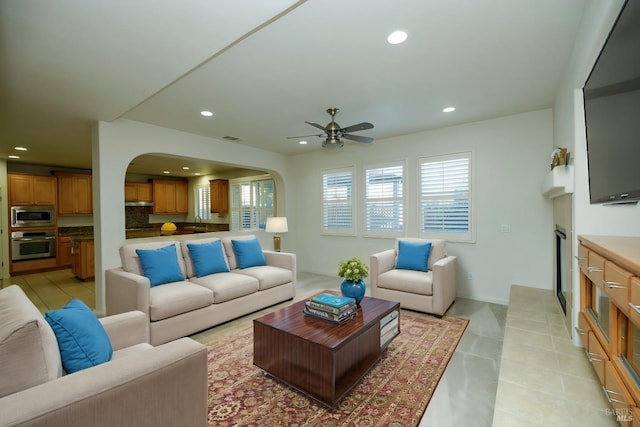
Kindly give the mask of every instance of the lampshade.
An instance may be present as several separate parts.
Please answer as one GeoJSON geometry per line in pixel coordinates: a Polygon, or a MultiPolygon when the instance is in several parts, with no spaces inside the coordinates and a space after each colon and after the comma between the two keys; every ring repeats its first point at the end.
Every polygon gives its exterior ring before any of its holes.
{"type": "Polygon", "coordinates": [[[267,218],[265,231],[273,233],[282,233],[288,231],[287,218],[285,217],[270,217],[267,218]]]}

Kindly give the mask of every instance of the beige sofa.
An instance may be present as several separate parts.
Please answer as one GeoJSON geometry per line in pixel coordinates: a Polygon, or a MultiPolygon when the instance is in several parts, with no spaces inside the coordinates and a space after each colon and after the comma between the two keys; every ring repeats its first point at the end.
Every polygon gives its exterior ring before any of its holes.
{"type": "Polygon", "coordinates": [[[204,346],[187,337],[155,348],[148,344],[148,322],[142,312],[130,312],[100,319],[113,347],[113,356],[108,362],[64,376],[56,336],[46,320],[16,284],[0,290],[0,426],[63,426],[67,427],[158,426],[207,426],[207,352],[204,346]]]}
{"type": "Polygon", "coordinates": [[[149,318],[150,343],[155,345],[186,336],[295,297],[296,269],[296,259],[295,254],[262,250],[267,265],[239,269],[232,240],[256,239],[254,235],[238,235],[240,236],[206,237],[134,243],[128,244],[120,248],[122,267],[106,271],[105,284],[107,315],[136,310],[144,312],[149,318]],[[178,263],[186,279],[152,287],[148,278],[144,277],[136,249],[156,249],[172,244],[176,246],[178,263]],[[202,277],[196,277],[194,266],[188,248],[188,244],[210,243],[220,239],[230,272],[215,273],[202,277]]]}
{"type": "Polygon", "coordinates": [[[399,302],[402,308],[414,310],[442,316],[455,300],[457,294],[455,256],[446,256],[446,241],[438,239],[427,240],[423,239],[405,238],[396,240],[396,247],[370,256],[370,281],[371,295],[375,297],[399,302]],[[403,240],[411,242],[431,242],[431,249],[426,272],[406,269],[395,269],[398,251],[398,240],[403,240]]]}

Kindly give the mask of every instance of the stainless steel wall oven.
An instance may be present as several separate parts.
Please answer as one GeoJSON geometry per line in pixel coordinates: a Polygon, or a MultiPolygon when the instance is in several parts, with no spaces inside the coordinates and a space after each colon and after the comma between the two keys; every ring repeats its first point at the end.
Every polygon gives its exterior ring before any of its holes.
{"type": "Polygon", "coordinates": [[[16,261],[34,259],[51,258],[56,256],[56,234],[54,230],[43,230],[41,231],[15,231],[11,233],[12,249],[12,261],[16,261]]]}

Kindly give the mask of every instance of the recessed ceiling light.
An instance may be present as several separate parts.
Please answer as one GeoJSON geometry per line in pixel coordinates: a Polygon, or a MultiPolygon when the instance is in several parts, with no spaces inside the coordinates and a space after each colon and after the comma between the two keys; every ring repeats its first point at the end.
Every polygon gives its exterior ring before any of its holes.
{"type": "Polygon", "coordinates": [[[300,146],[301,145],[305,145],[308,144],[308,141],[304,140],[303,140],[299,141],[300,146]]]}
{"type": "Polygon", "coordinates": [[[452,112],[456,110],[456,108],[454,107],[447,107],[442,110],[442,111],[446,113],[452,112]]]}
{"type": "Polygon", "coordinates": [[[202,110],[200,114],[205,117],[209,117],[213,116],[213,112],[206,110],[202,110]]]}
{"type": "Polygon", "coordinates": [[[170,174],[170,171],[166,170],[165,171],[164,169],[163,174],[170,174]]]}
{"type": "Polygon", "coordinates": [[[21,151],[27,151],[27,148],[25,147],[18,146],[13,148],[16,150],[21,151]]]}
{"type": "Polygon", "coordinates": [[[20,157],[21,156],[13,155],[9,155],[8,158],[13,159],[19,159],[20,157]]]}
{"type": "Polygon", "coordinates": [[[197,172],[193,174],[196,176],[200,176],[201,174],[202,173],[197,173],[197,172]]]}
{"type": "Polygon", "coordinates": [[[408,36],[406,32],[398,30],[399,31],[395,31],[389,35],[387,39],[388,43],[393,44],[400,44],[404,42],[407,38],[408,36]]]}
{"type": "Polygon", "coordinates": [[[187,166],[183,166],[182,169],[184,170],[188,170],[191,169],[187,166]]]}

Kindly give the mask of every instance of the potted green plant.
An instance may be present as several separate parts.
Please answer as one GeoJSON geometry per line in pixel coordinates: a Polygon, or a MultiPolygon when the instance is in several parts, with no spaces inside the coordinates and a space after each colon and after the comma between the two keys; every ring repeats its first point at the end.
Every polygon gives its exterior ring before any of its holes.
{"type": "Polygon", "coordinates": [[[350,297],[355,299],[357,304],[359,305],[363,298],[366,290],[366,285],[363,279],[368,277],[368,268],[357,256],[344,261],[339,262],[338,276],[344,279],[340,287],[341,291],[344,296],[350,297]]]}

